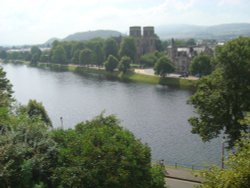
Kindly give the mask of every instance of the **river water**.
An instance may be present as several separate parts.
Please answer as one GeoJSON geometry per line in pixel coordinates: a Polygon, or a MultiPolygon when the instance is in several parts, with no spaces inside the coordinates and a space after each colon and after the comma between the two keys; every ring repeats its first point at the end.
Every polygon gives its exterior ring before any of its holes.
{"type": "Polygon", "coordinates": [[[194,115],[192,106],[186,104],[187,99],[191,95],[191,91],[172,88],[165,86],[134,83],[125,83],[117,81],[106,80],[95,75],[80,75],[69,72],[57,72],[20,65],[4,64],[3,67],[7,73],[7,77],[13,85],[14,95],[18,102],[25,104],[31,99],[35,99],[43,104],[52,120],[54,127],[61,126],[60,117],[63,117],[63,124],[64,128],[72,127],[77,123],[81,121],[89,120],[99,114],[103,111],[107,114],[114,114],[118,116],[121,121],[122,126],[131,131],[144,143],[146,143],[151,147],[152,153],[152,158],[154,161],[162,159],[172,164],[176,162],[188,165],[203,166],[211,164],[220,164],[221,142],[219,139],[215,139],[208,143],[203,143],[198,135],[194,135],[190,132],[191,128],[187,121],[190,116],[194,115]]]}

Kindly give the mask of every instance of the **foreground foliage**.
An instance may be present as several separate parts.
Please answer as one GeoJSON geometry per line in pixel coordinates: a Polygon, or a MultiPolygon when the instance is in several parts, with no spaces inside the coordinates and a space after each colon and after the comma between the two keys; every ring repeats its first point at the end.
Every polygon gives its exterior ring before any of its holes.
{"type": "Polygon", "coordinates": [[[204,175],[205,181],[203,187],[206,188],[215,188],[213,187],[222,188],[248,188],[250,185],[250,162],[249,158],[250,154],[250,135],[248,135],[239,142],[236,145],[236,154],[231,154],[226,164],[227,164],[227,169],[220,169],[217,167],[213,168],[209,171],[204,172],[203,177],[204,175]]]}
{"type": "Polygon", "coordinates": [[[192,126],[192,132],[200,135],[203,140],[207,141],[220,135],[223,131],[226,135],[229,143],[229,147],[233,147],[235,141],[239,139],[242,132],[248,132],[248,127],[246,123],[241,123],[240,120],[244,119],[245,112],[250,111],[250,38],[241,37],[227,43],[225,46],[217,49],[215,59],[217,66],[216,70],[210,75],[202,78],[198,83],[197,92],[190,98],[189,102],[193,104],[198,115],[189,119],[192,126]]]}
{"type": "MultiPolygon", "coordinates": [[[[60,129],[53,132],[52,137],[58,144],[59,154],[57,164],[59,166],[54,169],[54,177],[56,182],[60,182],[60,185],[64,187],[93,187],[98,188],[113,187],[158,187],[156,186],[162,180],[161,176],[159,181],[153,181],[151,170],[151,163],[150,150],[147,145],[143,145],[140,141],[135,139],[132,133],[122,128],[118,125],[119,123],[115,116],[104,117],[101,115],[91,121],[87,121],[76,125],[75,129],[65,130],[60,129]]],[[[159,187],[164,187],[164,185],[158,186],[159,187]]]]}

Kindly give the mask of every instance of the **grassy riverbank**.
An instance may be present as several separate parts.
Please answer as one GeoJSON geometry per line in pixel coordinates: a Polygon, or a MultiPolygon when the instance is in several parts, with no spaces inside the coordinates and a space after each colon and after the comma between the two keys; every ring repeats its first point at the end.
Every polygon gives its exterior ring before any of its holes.
{"type": "MultiPolygon", "coordinates": [[[[190,89],[194,89],[196,86],[197,80],[190,80],[183,78],[178,78],[168,77],[162,78],[157,76],[149,75],[142,74],[133,72],[134,71],[129,71],[128,73],[124,74],[117,71],[113,72],[108,72],[101,68],[93,67],[86,67],[69,64],[71,65],[67,65],[55,64],[47,63],[38,63],[36,66],[40,68],[49,69],[57,71],[68,71],[75,72],[81,74],[88,74],[90,73],[102,75],[107,77],[110,78],[116,79],[121,81],[136,82],[142,83],[153,84],[158,85],[156,84],[164,85],[173,86],[181,88],[190,89]]],[[[23,62],[23,64],[28,64],[27,62],[23,62]]],[[[17,62],[20,64],[21,61],[17,62]]]]}
{"type": "Polygon", "coordinates": [[[113,72],[108,72],[103,69],[90,67],[81,67],[74,65],[68,65],[48,64],[39,64],[39,67],[48,67],[52,69],[53,70],[65,70],[84,74],[91,73],[99,74],[110,77],[115,78],[122,81],[127,81],[144,83],[151,84],[159,84],[164,85],[175,86],[181,88],[195,88],[196,86],[197,80],[190,80],[183,78],[179,78],[167,77],[163,78],[156,76],[137,73],[131,71],[125,74],[123,74],[117,71],[113,72]]]}

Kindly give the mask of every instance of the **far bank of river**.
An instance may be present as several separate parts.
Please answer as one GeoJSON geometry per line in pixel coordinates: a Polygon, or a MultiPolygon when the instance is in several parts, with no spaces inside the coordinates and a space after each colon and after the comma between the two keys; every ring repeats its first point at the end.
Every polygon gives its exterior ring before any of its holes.
{"type": "Polygon", "coordinates": [[[99,114],[104,110],[109,114],[116,114],[121,121],[121,125],[135,134],[137,138],[141,139],[143,143],[148,143],[152,150],[152,157],[154,161],[162,159],[174,165],[175,162],[186,165],[203,166],[211,164],[219,165],[221,156],[221,143],[220,139],[214,139],[208,143],[203,143],[199,136],[191,133],[191,127],[186,120],[190,117],[194,115],[192,106],[185,104],[192,91],[180,89],[176,87],[170,87],[161,85],[145,84],[138,84],[131,82],[120,82],[110,79],[104,79],[97,74],[77,74],[67,71],[54,71],[32,67],[25,65],[3,64],[2,66],[7,73],[7,77],[13,85],[14,96],[21,104],[27,104],[29,99],[35,99],[43,103],[49,114],[55,127],[60,126],[60,117],[63,117],[64,128],[69,128],[84,120],[88,120],[99,114]]]}
{"type": "Polygon", "coordinates": [[[82,66],[69,64],[70,65],[66,65],[47,63],[38,63],[37,67],[44,68],[49,68],[53,70],[59,70],[70,71],[85,74],[90,73],[94,73],[104,75],[108,77],[112,77],[122,81],[127,81],[144,83],[158,85],[156,84],[165,85],[179,87],[179,88],[194,89],[196,86],[197,80],[192,80],[183,78],[173,77],[168,77],[162,78],[158,76],[145,74],[141,73],[138,73],[134,71],[129,71],[128,73],[124,74],[118,71],[110,72],[105,71],[103,68],[82,66]]]}

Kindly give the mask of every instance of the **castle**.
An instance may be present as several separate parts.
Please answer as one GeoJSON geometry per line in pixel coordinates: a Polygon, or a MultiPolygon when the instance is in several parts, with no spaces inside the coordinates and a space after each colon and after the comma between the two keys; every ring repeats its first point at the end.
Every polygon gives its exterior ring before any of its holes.
{"type": "Polygon", "coordinates": [[[143,27],[143,36],[142,34],[141,27],[139,26],[131,26],[129,32],[129,36],[134,38],[135,39],[136,49],[136,55],[135,62],[138,63],[139,63],[140,59],[140,56],[147,53],[154,52],[156,49],[156,36],[154,32],[154,27],[151,26],[143,27]]]}

